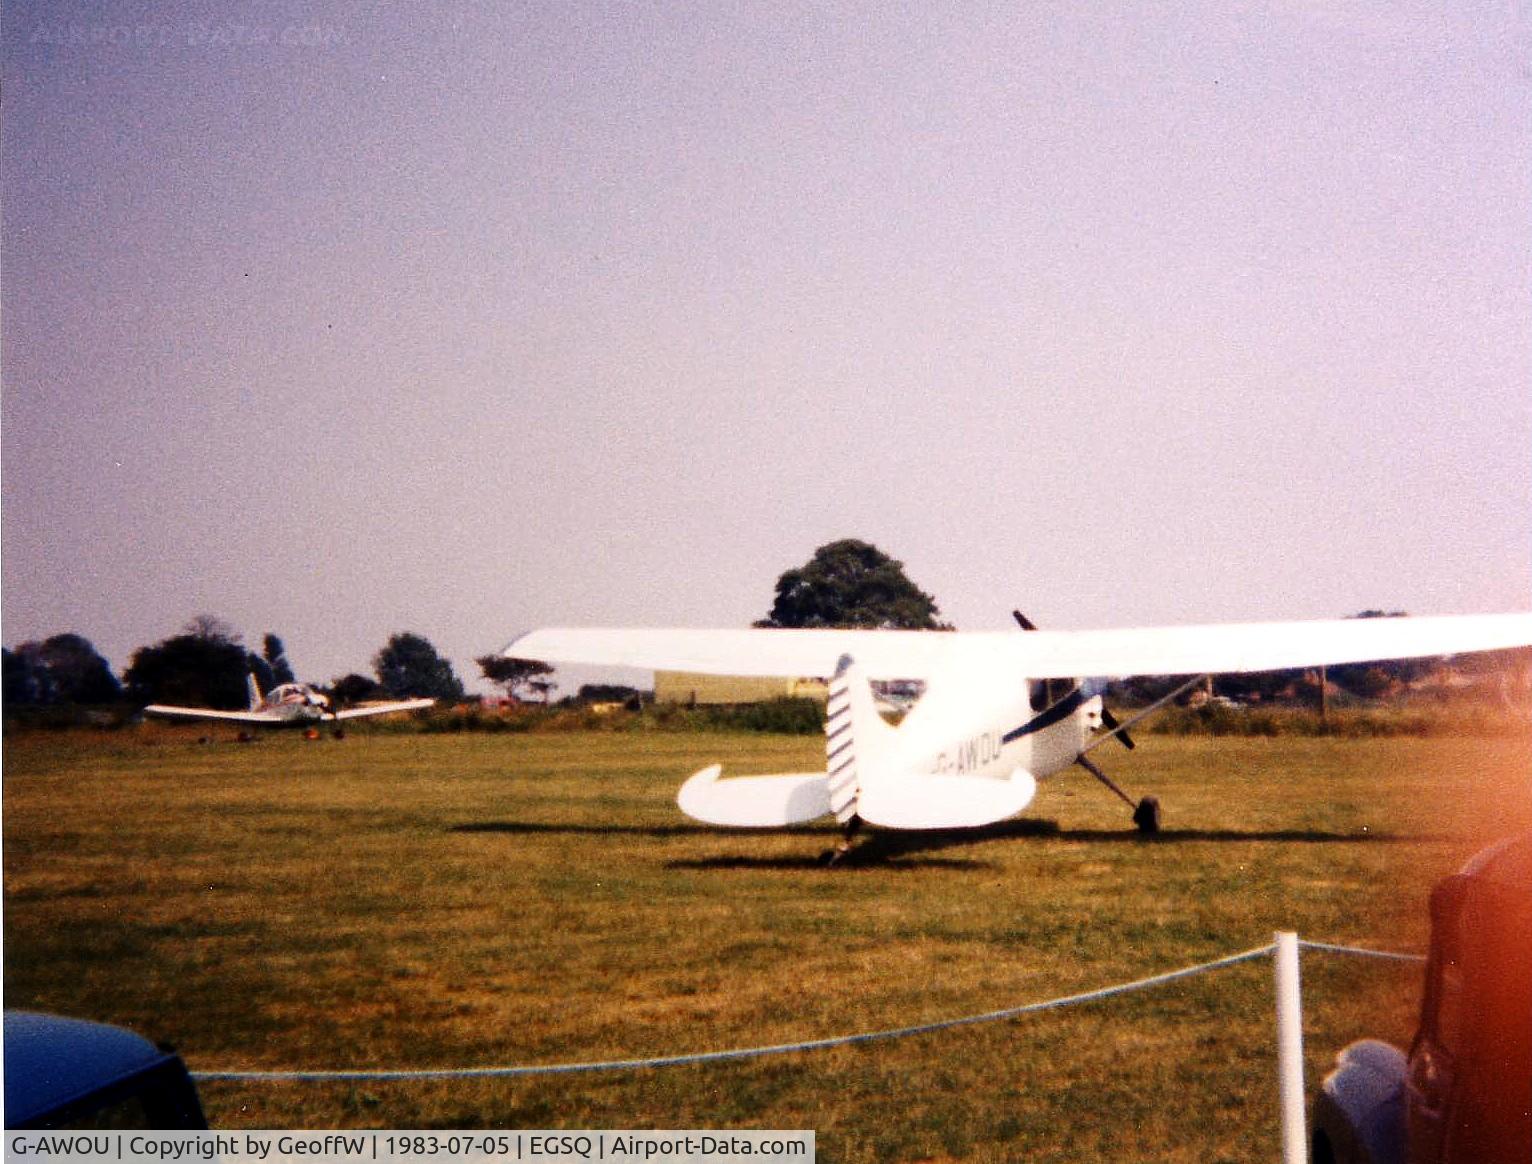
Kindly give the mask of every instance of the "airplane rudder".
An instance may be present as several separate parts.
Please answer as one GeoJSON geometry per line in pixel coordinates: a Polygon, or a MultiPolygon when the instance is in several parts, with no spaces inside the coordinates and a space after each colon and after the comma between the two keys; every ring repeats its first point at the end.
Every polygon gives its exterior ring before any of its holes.
{"type": "Polygon", "coordinates": [[[870,683],[860,667],[850,655],[842,655],[830,684],[826,708],[825,742],[828,787],[831,809],[843,824],[856,814],[862,791],[869,779],[876,780],[881,770],[880,756],[894,729],[880,716],[870,683]]]}

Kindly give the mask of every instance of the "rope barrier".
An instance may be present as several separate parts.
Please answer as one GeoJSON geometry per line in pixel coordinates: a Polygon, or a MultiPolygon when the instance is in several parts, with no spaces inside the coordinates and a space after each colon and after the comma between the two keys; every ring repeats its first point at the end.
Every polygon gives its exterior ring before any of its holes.
{"type": "Polygon", "coordinates": [[[1083,993],[980,1014],[893,1029],[766,1046],[646,1058],[576,1063],[495,1067],[400,1070],[228,1071],[192,1072],[196,1081],[290,1081],[294,1082],[498,1078],[657,1068],[711,1063],[827,1049],[912,1036],[1002,1020],[1082,1004],[1155,987],[1272,954],[1275,947],[1270,944],[1205,963],[1083,993]]]}
{"type": "Polygon", "coordinates": [[[1376,959],[1413,963],[1424,963],[1427,959],[1425,955],[1381,951],[1299,939],[1300,947],[1320,952],[1365,957],[1376,959]]]}
{"type": "MultiPolygon", "coordinates": [[[[503,1078],[659,1068],[714,1063],[828,1049],[908,1037],[1008,1019],[1098,1001],[1167,984],[1273,954],[1277,946],[1272,943],[1208,962],[1094,990],[979,1014],[897,1028],[781,1044],[645,1058],[539,1065],[399,1070],[375,1069],[296,1071],[192,1071],[196,1081],[283,1081],[287,1082],[386,1081],[481,1078],[503,1078]]],[[[1424,956],[1381,951],[1301,940],[1298,945],[1315,951],[1406,962],[1424,962],[1424,956]]]]}

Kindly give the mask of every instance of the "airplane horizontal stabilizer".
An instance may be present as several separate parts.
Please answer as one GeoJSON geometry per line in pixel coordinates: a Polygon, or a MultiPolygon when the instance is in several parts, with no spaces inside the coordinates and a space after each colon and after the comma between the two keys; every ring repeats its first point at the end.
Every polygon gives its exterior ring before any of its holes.
{"type": "Polygon", "coordinates": [[[1023,810],[1035,796],[1037,786],[1034,776],[1018,768],[1007,780],[972,777],[920,776],[878,784],[863,790],[859,806],[860,817],[869,824],[899,829],[934,829],[978,827],[1008,818],[1023,810]]]}
{"type": "Polygon", "coordinates": [[[831,812],[826,773],[761,775],[721,779],[721,765],[713,765],[696,773],[683,784],[677,795],[677,804],[689,817],[711,824],[735,827],[778,827],[812,820],[831,812]]]}

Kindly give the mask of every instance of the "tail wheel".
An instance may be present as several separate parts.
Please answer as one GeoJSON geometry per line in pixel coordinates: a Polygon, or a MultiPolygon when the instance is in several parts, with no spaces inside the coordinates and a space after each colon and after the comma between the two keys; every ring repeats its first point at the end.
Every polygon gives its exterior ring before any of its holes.
{"type": "Polygon", "coordinates": [[[1146,796],[1139,802],[1134,811],[1132,820],[1142,834],[1147,836],[1159,834],[1161,825],[1161,810],[1158,798],[1151,796],[1146,796]]]}

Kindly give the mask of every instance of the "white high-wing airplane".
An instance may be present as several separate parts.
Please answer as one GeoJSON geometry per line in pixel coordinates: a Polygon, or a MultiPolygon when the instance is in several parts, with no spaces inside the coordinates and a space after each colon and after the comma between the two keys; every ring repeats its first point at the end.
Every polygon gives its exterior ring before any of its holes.
{"type": "Polygon", "coordinates": [[[1037,631],[1018,613],[1024,633],[813,629],[542,629],[513,640],[503,654],[519,659],[736,675],[793,677],[832,675],[826,712],[826,770],[724,778],[717,764],[686,779],[677,796],[680,809],[698,821],[733,827],[781,827],[832,814],[844,828],[843,853],[861,823],[896,829],[944,829],[982,826],[1020,813],[1034,798],[1038,781],[1079,764],[1134,808],[1133,821],[1144,833],[1158,831],[1161,811],[1152,796],[1134,804],[1087,755],[1113,737],[1132,747],[1125,729],[1210,674],[1261,671],[1505,649],[1532,644],[1532,613],[1384,618],[1072,631],[1037,631]],[[1121,725],[1104,709],[1100,693],[1105,680],[1139,675],[1195,676],[1178,690],[1121,725]],[[926,691],[896,728],[880,717],[869,682],[894,679],[923,680],[926,691]]]}
{"type": "Polygon", "coordinates": [[[336,711],[332,707],[329,697],[306,683],[290,683],[279,685],[264,697],[254,674],[248,674],[249,708],[239,711],[152,704],[144,708],[144,713],[172,718],[230,721],[249,724],[273,726],[311,725],[317,722],[331,722],[403,711],[421,710],[435,705],[434,699],[426,698],[371,704],[336,711]]]}

